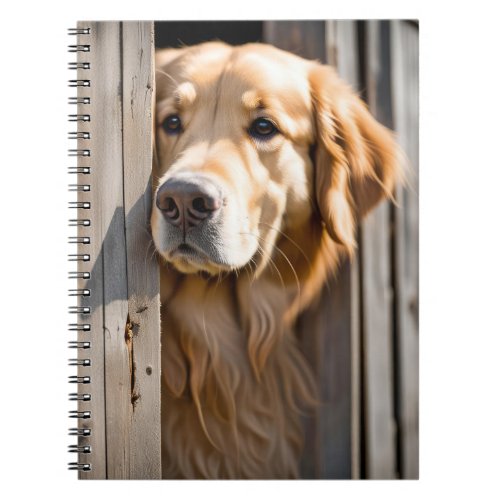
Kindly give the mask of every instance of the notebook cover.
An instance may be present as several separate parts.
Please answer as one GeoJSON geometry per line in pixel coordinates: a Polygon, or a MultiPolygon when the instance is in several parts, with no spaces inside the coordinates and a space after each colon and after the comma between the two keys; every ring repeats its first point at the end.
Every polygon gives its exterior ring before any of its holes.
{"type": "Polygon", "coordinates": [[[70,258],[76,265],[70,276],[70,292],[76,303],[70,308],[71,362],[76,368],[70,382],[75,409],[71,411],[71,464],[82,479],[227,479],[293,479],[418,478],[418,23],[414,21],[315,21],[81,22],[69,33],[72,77],[69,119],[71,147],[70,258]],[[408,159],[407,183],[388,181],[397,150],[390,131],[408,159]],[[240,233],[238,262],[227,228],[240,233]],[[243,126],[234,117],[244,105],[252,110],[243,126]],[[180,234],[177,258],[167,256],[169,248],[180,234]],[[320,178],[325,154],[332,154],[327,172],[320,178]],[[230,47],[253,42],[271,44],[236,49],[230,47]],[[252,238],[243,239],[246,231],[260,239],[254,250],[252,238]],[[188,47],[218,39],[195,50],[188,47]],[[306,78],[297,68],[309,67],[306,78]],[[259,220],[260,229],[245,220],[259,220]]]}

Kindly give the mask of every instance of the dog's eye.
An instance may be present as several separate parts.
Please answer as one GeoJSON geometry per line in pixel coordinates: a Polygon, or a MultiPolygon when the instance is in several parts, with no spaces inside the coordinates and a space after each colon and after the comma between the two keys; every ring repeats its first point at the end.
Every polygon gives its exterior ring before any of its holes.
{"type": "Polygon", "coordinates": [[[174,115],[170,115],[162,122],[162,127],[166,133],[171,134],[177,134],[181,132],[182,128],[182,123],[180,118],[178,115],[172,114],[174,115]]]}
{"type": "Polygon", "coordinates": [[[278,133],[277,127],[269,119],[263,118],[257,118],[251,125],[249,130],[249,134],[258,139],[269,139],[277,133],[278,133]]]}

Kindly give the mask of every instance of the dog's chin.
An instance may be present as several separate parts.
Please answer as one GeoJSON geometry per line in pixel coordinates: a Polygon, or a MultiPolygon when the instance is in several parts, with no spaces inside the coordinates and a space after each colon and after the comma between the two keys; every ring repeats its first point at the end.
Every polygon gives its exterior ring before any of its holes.
{"type": "Polygon", "coordinates": [[[208,263],[200,264],[196,263],[184,258],[171,261],[172,266],[181,273],[186,274],[206,274],[214,276],[219,274],[224,271],[217,266],[208,263]]]}
{"type": "MultiPolygon", "coordinates": [[[[241,270],[245,268],[255,278],[261,275],[264,270],[268,268],[272,251],[265,253],[258,245],[254,244],[255,239],[247,243],[245,247],[229,255],[217,252],[213,255],[209,252],[196,245],[182,243],[172,248],[158,251],[163,261],[182,274],[199,274],[209,276],[217,276],[241,270]]],[[[276,235],[273,233],[269,243],[269,234],[266,240],[266,246],[272,246],[274,240],[276,235]]]]}
{"type": "Polygon", "coordinates": [[[170,264],[178,271],[184,274],[188,274],[203,273],[207,274],[211,276],[215,276],[230,270],[229,267],[217,265],[212,263],[208,261],[201,262],[188,257],[180,257],[175,259],[169,259],[170,264]]]}
{"type": "Polygon", "coordinates": [[[184,274],[204,273],[210,275],[218,275],[231,270],[232,266],[222,263],[216,262],[203,252],[187,244],[181,244],[176,248],[167,253],[167,255],[163,254],[162,255],[166,261],[172,265],[176,270],[184,274]]]}
{"type": "Polygon", "coordinates": [[[258,251],[257,238],[243,239],[229,238],[228,240],[205,237],[201,243],[188,235],[187,241],[173,236],[163,238],[153,230],[153,237],[156,248],[163,261],[179,272],[185,274],[193,274],[198,273],[213,276],[229,273],[245,268],[252,262],[254,269],[258,251]]]}

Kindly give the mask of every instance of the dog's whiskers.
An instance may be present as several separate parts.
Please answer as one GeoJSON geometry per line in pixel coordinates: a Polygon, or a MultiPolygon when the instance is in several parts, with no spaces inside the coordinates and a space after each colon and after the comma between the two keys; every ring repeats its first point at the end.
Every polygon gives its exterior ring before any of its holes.
{"type": "Polygon", "coordinates": [[[304,251],[298,244],[298,243],[285,233],[278,228],[275,227],[270,224],[264,222],[260,222],[257,224],[262,225],[264,225],[273,230],[277,232],[284,237],[298,249],[307,262],[310,268],[311,269],[312,269],[312,265],[310,260],[304,251]]]}
{"type": "MultiPolygon", "coordinates": [[[[282,275],[279,270],[272,257],[269,253],[264,251],[263,247],[259,244],[257,248],[257,252],[264,257],[267,257],[269,262],[273,267],[278,275],[282,285],[282,289],[286,290],[286,286],[283,278],[282,275]]],[[[241,234],[250,235],[255,237],[258,241],[259,240],[263,241],[263,239],[257,235],[253,233],[238,233],[241,234]]],[[[299,295],[300,293],[300,285],[299,287],[299,295]]],[[[257,269],[257,264],[256,266],[256,271],[257,269]]],[[[254,278],[255,280],[255,275],[254,278]]]]}
{"type": "MultiPolygon", "coordinates": [[[[295,279],[296,283],[299,301],[301,296],[301,288],[300,283],[297,272],[287,256],[279,247],[274,247],[284,258],[291,269],[295,279]]],[[[270,255],[267,255],[276,270],[280,275],[281,280],[284,288],[286,288],[282,276],[272,258],[270,255]]],[[[265,240],[261,237],[252,233],[244,233],[247,234],[251,234],[259,240],[263,241],[265,240]]],[[[258,248],[262,249],[260,243],[258,248]]]]}

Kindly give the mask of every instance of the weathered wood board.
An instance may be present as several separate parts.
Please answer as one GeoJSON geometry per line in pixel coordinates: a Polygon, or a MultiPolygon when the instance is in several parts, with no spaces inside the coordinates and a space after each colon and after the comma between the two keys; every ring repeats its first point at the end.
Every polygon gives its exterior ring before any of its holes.
{"type": "Polygon", "coordinates": [[[91,401],[79,402],[79,408],[91,410],[91,418],[84,422],[91,431],[90,437],[79,437],[79,445],[91,444],[92,452],[79,457],[92,464],[91,472],[80,472],[80,477],[100,479],[160,478],[160,364],[159,279],[156,261],[151,255],[149,220],[151,201],[153,78],[153,28],[150,22],[83,22],[78,27],[90,27],[90,35],[80,35],[82,42],[90,45],[90,51],[79,53],[79,61],[90,62],[90,70],[77,70],[91,80],[90,87],[79,88],[79,97],[90,97],[90,104],[78,104],[78,112],[91,115],[90,121],[79,122],[78,131],[90,132],[90,140],[79,140],[79,147],[89,147],[91,156],[79,157],[78,167],[91,167],[91,174],[78,174],[78,183],[89,185],[91,189],[79,193],[79,202],[90,202],[91,209],[79,209],[78,217],[91,220],[90,226],[79,226],[79,237],[90,237],[90,244],[81,246],[80,251],[90,254],[90,260],[79,264],[79,272],[90,272],[90,279],[80,279],[78,287],[90,289],[90,296],[82,297],[79,305],[90,308],[90,314],[80,317],[80,321],[90,325],[90,332],[79,332],[79,340],[90,340],[91,367],[80,367],[79,374],[91,375],[91,401]]]}

